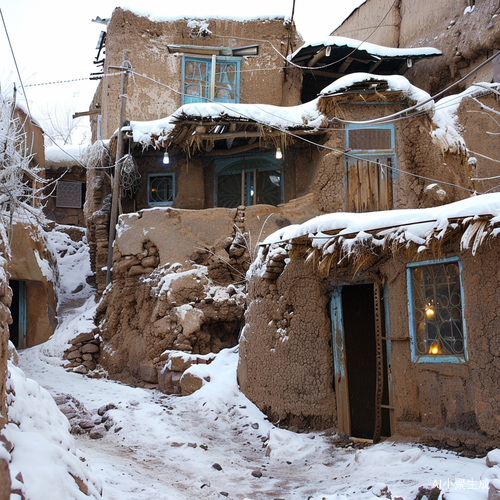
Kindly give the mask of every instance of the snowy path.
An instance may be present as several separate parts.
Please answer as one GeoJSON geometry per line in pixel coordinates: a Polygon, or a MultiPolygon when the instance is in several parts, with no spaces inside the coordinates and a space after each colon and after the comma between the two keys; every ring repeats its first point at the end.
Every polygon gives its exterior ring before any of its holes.
{"type": "MultiPolygon", "coordinates": [[[[474,489],[462,490],[466,498],[486,498],[487,489],[479,488],[479,479],[488,470],[483,459],[465,459],[448,452],[424,449],[405,444],[385,443],[359,450],[333,448],[328,437],[320,433],[298,434],[274,428],[254,406],[237,389],[234,377],[237,355],[226,351],[210,366],[212,381],[190,397],[166,396],[156,391],[133,388],[112,381],[93,379],[65,372],[62,368],[48,364],[41,350],[31,349],[22,353],[20,365],[26,373],[55,394],[69,393],[83,403],[90,412],[107,403],[114,403],[119,407],[109,412],[120,431],[115,433],[113,427],[102,440],[92,440],[87,435],[75,436],[77,444],[103,483],[105,500],[187,499],[224,498],[219,492],[227,492],[233,499],[288,498],[344,498],[333,494],[341,494],[350,499],[374,498],[371,490],[379,483],[387,484],[393,496],[413,500],[420,486],[432,486],[435,481],[475,480],[474,489]],[[263,440],[270,446],[271,452],[267,458],[263,440]],[[262,471],[262,478],[251,476],[254,470],[262,471]],[[221,472],[211,466],[215,463],[221,464],[221,472]]],[[[445,497],[452,500],[457,493],[445,497]]]]}
{"type": "Polygon", "coordinates": [[[431,487],[437,484],[450,485],[453,491],[439,497],[443,500],[487,500],[484,479],[500,477],[500,468],[487,469],[484,459],[466,459],[449,452],[429,449],[410,444],[386,442],[359,450],[334,447],[332,438],[321,433],[297,434],[274,427],[265,417],[238,389],[236,381],[237,351],[225,350],[207,367],[212,380],[189,397],[167,396],[157,391],[130,387],[105,379],[95,379],[66,371],[60,366],[63,352],[69,340],[93,328],[92,317],[95,306],[88,287],[77,293],[68,293],[84,282],[87,257],[83,246],[72,252],[61,252],[72,243],[57,240],[58,249],[65,257],[60,259],[61,278],[60,325],[48,343],[20,352],[20,366],[24,372],[55,395],[69,394],[83,404],[88,412],[94,413],[103,405],[114,403],[117,407],[107,412],[115,423],[102,439],[92,440],[88,434],[75,436],[76,444],[102,482],[104,500],[186,500],[219,498],[242,499],[306,499],[321,500],[372,499],[386,484],[394,499],[414,500],[420,486],[431,487]],[[254,470],[262,473],[262,477],[253,477],[254,470]],[[220,464],[221,470],[214,469],[213,464],[220,464]]]}

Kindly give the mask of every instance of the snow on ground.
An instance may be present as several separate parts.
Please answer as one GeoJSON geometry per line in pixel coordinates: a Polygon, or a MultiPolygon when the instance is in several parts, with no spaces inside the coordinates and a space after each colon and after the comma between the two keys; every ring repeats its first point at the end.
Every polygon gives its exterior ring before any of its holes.
{"type": "MultiPolygon", "coordinates": [[[[87,434],[74,437],[77,446],[103,484],[103,498],[107,500],[171,500],[223,498],[240,499],[310,499],[314,500],[371,499],[387,486],[393,498],[414,499],[420,486],[451,488],[442,500],[487,499],[486,479],[500,477],[500,468],[488,469],[484,459],[466,459],[449,452],[410,444],[395,440],[360,449],[336,447],[333,437],[324,432],[300,434],[277,428],[239,391],[236,379],[237,348],[222,351],[206,369],[212,379],[198,391],[188,397],[168,396],[157,391],[130,387],[104,378],[97,379],[66,372],[60,365],[61,346],[81,332],[88,331],[94,303],[92,298],[85,302],[85,294],[91,295],[86,287],[79,295],[80,307],[69,301],[69,289],[59,291],[64,303],[72,307],[60,316],[61,323],[53,337],[44,345],[20,352],[20,365],[27,375],[35,379],[53,395],[72,394],[90,413],[111,402],[118,408],[107,411],[116,424],[102,439],[92,440],[87,434]]],[[[77,281],[83,283],[88,272],[88,261],[81,249],[58,257],[61,268],[61,283],[65,282],[64,273],[71,269],[71,286],[77,281]]],[[[50,484],[43,485],[43,475],[37,488],[50,490],[50,484]]]]}

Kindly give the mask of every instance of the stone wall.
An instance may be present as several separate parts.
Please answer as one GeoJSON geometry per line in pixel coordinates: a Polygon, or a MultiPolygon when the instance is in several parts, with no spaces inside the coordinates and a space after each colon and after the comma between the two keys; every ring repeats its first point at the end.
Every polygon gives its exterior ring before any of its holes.
{"type": "Polygon", "coordinates": [[[9,309],[11,303],[12,291],[8,285],[8,273],[6,272],[5,247],[4,242],[0,240],[0,500],[8,500],[10,497],[11,484],[8,460],[6,460],[4,450],[9,451],[6,443],[2,439],[1,432],[7,423],[7,394],[6,390],[7,370],[9,331],[8,325],[12,320],[9,309]]]}

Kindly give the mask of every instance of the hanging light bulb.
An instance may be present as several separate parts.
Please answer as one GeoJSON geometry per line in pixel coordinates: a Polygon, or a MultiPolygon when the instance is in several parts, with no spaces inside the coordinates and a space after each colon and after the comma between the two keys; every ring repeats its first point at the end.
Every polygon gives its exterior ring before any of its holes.
{"type": "Polygon", "coordinates": [[[283,155],[282,154],[281,149],[279,146],[276,151],[276,159],[282,159],[283,155]]]}
{"type": "Polygon", "coordinates": [[[166,150],[163,156],[163,163],[164,165],[168,165],[170,163],[170,159],[167,151],[166,150]]]}

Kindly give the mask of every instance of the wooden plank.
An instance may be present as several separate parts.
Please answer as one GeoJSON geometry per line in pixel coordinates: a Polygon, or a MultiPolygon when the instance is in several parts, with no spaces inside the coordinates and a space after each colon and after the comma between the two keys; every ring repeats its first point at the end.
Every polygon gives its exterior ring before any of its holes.
{"type": "Polygon", "coordinates": [[[348,388],[347,369],[344,345],[343,317],[342,312],[342,303],[341,296],[342,286],[338,286],[333,289],[330,304],[332,335],[332,343],[334,362],[334,376],[337,410],[337,416],[338,428],[341,433],[349,436],[351,432],[350,412],[348,388]]]}
{"type": "Polygon", "coordinates": [[[369,175],[367,166],[367,162],[363,160],[358,160],[358,168],[360,191],[360,197],[359,212],[364,212],[368,211],[369,199],[370,194],[369,191],[369,175]]]}
{"type": "Polygon", "coordinates": [[[369,189],[369,205],[368,210],[373,211],[380,210],[379,197],[379,167],[378,163],[372,162],[368,162],[367,169],[368,173],[369,189]]]}
{"type": "MultiPolygon", "coordinates": [[[[392,168],[387,168],[387,178],[388,178],[387,182],[387,186],[388,196],[387,194],[388,202],[388,210],[393,209],[394,205],[393,194],[393,177],[394,173],[392,168]]],[[[386,163],[389,167],[392,166],[392,159],[388,158],[386,163]]]]}
{"type": "Polygon", "coordinates": [[[389,170],[386,166],[380,165],[379,170],[379,196],[380,210],[389,210],[388,187],[388,178],[389,170]]]}

